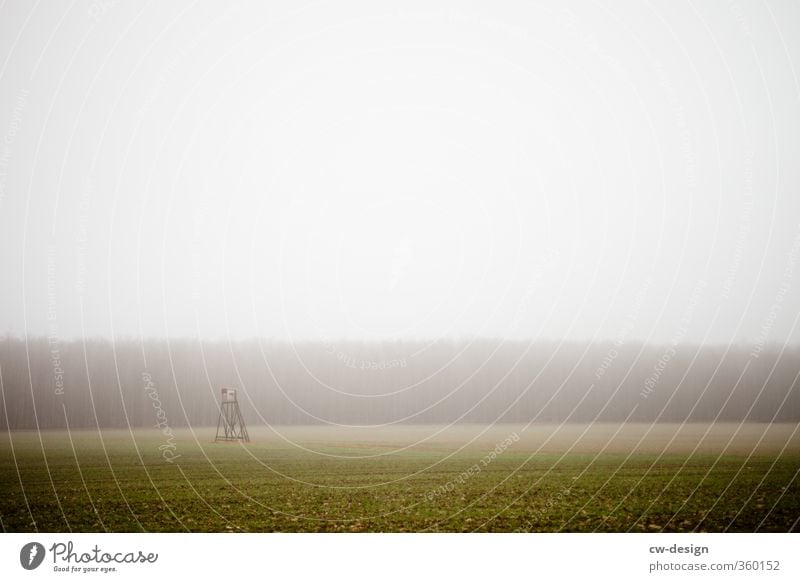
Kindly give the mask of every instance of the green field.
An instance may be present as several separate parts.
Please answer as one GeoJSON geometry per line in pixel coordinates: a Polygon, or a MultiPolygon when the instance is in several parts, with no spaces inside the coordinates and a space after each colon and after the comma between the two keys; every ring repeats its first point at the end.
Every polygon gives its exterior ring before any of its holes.
{"type": "Polygon", "coordinates": [[[392,531],[789,531],[797,528],[800,515],[800,446],[797,425],[685,425],[642,425],[496,426],[360,428],[284,427],[251,429],[252,444],[213,444],[213,429],[177,430],[172,441],[156,430],[9,432],[0,437],[0,515],[3,531],[325,531],[329,532],[392,531]],[[172,463],[164,459],[163,449],[176,455],[172,463]]]}

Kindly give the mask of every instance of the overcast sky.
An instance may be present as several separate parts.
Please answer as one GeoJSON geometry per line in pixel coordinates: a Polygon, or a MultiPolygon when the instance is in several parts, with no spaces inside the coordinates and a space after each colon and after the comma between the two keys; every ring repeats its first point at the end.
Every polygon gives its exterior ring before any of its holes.
{"type": "Polygon", "coordinates": [[[386,339],[486,336],[523,339],[636,339],[661,342],[798,342],[800,305],[800,5],[793,1],[673,2],[469,2],[388,2],[149,3],[108,0],[33,3],[17,0],[0,7],[0,333],[77,337],[163,336],[386,339]]]}

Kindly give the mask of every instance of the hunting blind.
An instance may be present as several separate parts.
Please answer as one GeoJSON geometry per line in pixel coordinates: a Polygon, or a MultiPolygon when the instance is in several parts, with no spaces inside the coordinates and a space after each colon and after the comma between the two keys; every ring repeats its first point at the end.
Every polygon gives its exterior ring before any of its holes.
{"type": "Polygon", "coordinates": [[[235,441],[250,442],[249,436],[244,421],[238,402],[236,389],[228,388],[222,388],[221,392],[222,396],[215,442],[222,441],[235,441]]]}

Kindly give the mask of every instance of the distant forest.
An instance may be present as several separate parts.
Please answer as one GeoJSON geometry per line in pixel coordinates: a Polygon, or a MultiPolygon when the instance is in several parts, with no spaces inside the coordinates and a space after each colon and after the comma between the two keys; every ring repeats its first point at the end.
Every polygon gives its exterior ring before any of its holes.
{"type": "Polygon", "coordinates": [[[603,343],[577,344],[506,342],[498,340],[417,342],[322,342],[288,343],[254,340],[235,342],[187,340],[87,340],[56,341],[0,337],[0,427],[7,429],[125,427],[156,427],[158,409],[171,427],[216,425],[221,387],[238,388],[243,414],[249,424],[315,424],[327,422],[347,424],[422,423],[571,422],[800,421],[800,347],[766,346],[756,351],[746,346],[669,346],[603,343]]]}

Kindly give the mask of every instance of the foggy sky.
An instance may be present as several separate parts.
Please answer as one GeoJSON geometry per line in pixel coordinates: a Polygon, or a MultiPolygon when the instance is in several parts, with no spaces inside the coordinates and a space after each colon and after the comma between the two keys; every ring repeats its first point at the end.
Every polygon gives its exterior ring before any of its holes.
{"type": "Polygon", "coordinates": [[[230,6],[183,2],[150,4],[96,0],[75,3],[11,1],[0,7],[0,333],[47,336],[344,338],[359,339],[465,337],[715,343],[797,342],[800,310],[800,81],[800,6],[793,2],[625,3],[429,2],[276,2],[230,6]]]}

